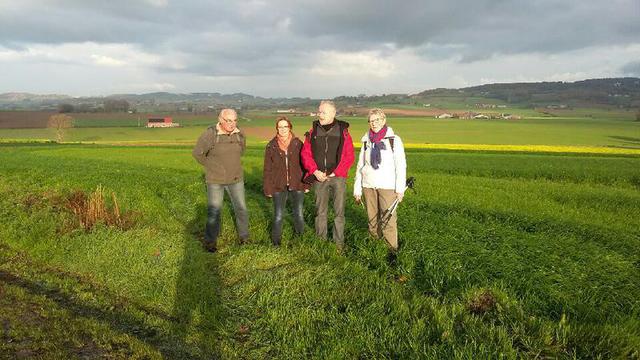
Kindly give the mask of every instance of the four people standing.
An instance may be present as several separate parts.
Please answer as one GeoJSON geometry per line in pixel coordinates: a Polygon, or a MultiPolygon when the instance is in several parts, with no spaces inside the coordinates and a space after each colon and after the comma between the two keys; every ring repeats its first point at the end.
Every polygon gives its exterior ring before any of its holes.
{"type": "MultiPolygon", "coordinates": [[[[350,168],[354,161],[354,149],[348,123],[335,119],[336,107],[332,101],[321,101],[318,110],[318,120],[313,122],[311,130],[305,134],[304,143],[293,134],[291,121],[283,116],[276,119],[276,135],[266,146],[264,159],[263,190],[265,195],[273,199],[274,211],[271,234],[272,243],[278,247],[281,242],[283,218],[287,199],[291,199],[295,234],[300,235],[304,230],[303,207],[304,193],[313,185],[315,196],[315,235],[328,239],[327,222],[329,201],[333,200],[334,220],[332,236],[340,253],[344,248],[346,180],[350,168]]],[[[361,138],[362,145],[357,166],[354,187],[354,197],[358,203],[364,198],[367,211],[369,233],[375,237],[384,237],[393,253],[398,249],[396,214],[385,224],[380,224],[381,216],[395,200],[402,201],[405,189],[406,167],[404,148],[401,140],[386,123],[386,117],[382,109],[373,109],[369,112],[368,121],[370,130],[361,138]]],[[[216,240],[220,230],[220,214],[225,189],[231,198],[236,218],[236,226],[241,244],[248,240],[248,214],[245,201],[243,172],[240,160],[246,146],[245,136],[237,127],[237,113],[232,109],[223,109],[220,113],[216,127],[209,127],[199,138],[192,155],[206,170],[208,202],[208,216],[205,234],[205,246],[208,251],[216,252],[216,240]]]]}

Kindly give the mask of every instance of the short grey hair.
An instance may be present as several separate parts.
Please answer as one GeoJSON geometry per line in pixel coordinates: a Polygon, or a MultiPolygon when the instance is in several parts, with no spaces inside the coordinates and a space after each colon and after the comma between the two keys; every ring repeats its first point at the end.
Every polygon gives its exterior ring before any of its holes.
{"type": "Polygon", "coordinates": [[[333,101],[329,100],[322,100],[319,106],[325,105],[329,105],[334,108],[332,109],[337,109],[335,103],[333,101]]]}
{"type": "Polygon", "coordinates": [[[381,120],[386,121],[386,115],[382,109],[380,108],[373,108],[369,110],[369,111],[367,119],[369,119],[373,116],[376,116],[380,118],[381,120]]]}
{"type": "Polygon", "coordinates": [[[223,119],[226,114],[231,113],[235,114],[237,117],[237,113],[234,109],[230,108],[225,108],[221,110],[218,116],[219,119],[223,119]]]}

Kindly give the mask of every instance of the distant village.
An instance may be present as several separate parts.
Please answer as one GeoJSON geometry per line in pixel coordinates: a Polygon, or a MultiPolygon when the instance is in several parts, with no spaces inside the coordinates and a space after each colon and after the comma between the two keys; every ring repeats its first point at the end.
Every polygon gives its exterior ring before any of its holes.
{"type": "MultiPolygon", "coordinates": [[[[523,118],[519,115],[507,113],[484,113],[469,111],[465,112],[443,112],[433,115],[434,118],[441,119],[494,119],[517,120],[523,118]]],[[[294,108],[287,109],[279,109],[274,112],[278,114],[293,116],[317,116],[315,112],[302,111],[294,108]]],[[[361,109],[347,107],[347,108],[339,110],[339,115],[344,116],[350,116],[365,115],[365,112],[361,109]]],[[[506,105],[484,104],[476,104],[476,107],[485,108],[506,108],[506,105]]]]}
{"type": "Polygon", "coordinates": [[[512,114],[505,113],[495,114],[496,113],[487,114],[474,112],[470,112],[456,113],[442,113],[433,117],[440,119],[449,119],[453,118],[464,119],[499,119],[514,120],[518,120],[522,118],[521,116],[512,114]]]}

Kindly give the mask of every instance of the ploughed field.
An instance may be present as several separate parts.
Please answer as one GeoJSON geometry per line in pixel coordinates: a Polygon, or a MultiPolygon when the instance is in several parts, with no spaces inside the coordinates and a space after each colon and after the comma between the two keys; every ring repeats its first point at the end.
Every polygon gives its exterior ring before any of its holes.
{"type": "Polygon", "coordinates": [[[262,195],[262,145],[251,145],[244,159],[252,243],[236,246],[229,205],[226,201],[218,254],[204,253],[200,244],[206,213],[205,189],[200,168],[190,156],[190,147],[126,147],[93,145],[3,144],[0,153],[0,358],[27,357],[54,358],[108,357],[119,358],[503,358],[639,358],[640,347],[640,155],[614,155],[476,152],[408,149],[408,174],[416,177],[416,192],[407,194],[399,209],[400,254],[394,267],[387,262],[385,245],[367,237],[365,211],[350,199],[347,203],[346,255],[338,256],[334,245],[313,236],[313,195],[305,197],[306,231],[302,239],[291,239],[292,225],[285,222],[284,245],[278,249],[271,247],[268,234],[272,210],[270,201],[262,195]],[[97,210],[82,204],[101,204],[102,193],[108,214],[94,224],[90,220],[97,210]]]}

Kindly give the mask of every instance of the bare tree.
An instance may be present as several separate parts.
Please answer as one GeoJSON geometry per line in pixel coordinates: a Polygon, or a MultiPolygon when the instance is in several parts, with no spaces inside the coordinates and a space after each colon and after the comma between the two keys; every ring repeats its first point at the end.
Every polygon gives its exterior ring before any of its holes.
{"type": "Polygon", "coordinates": [[[64,114],[57,114],[50,116],[46,127],[53,129],[56,135],[56,141],[59,143],[63,141],[66,134],[66,129],[73,127],[73,120],[74,120],[71,116],[64,114]]]}

